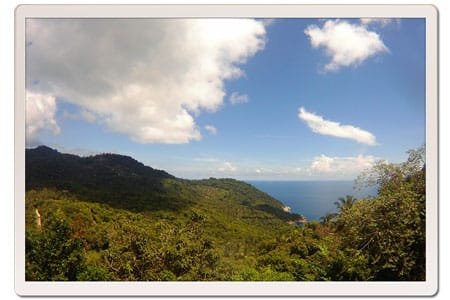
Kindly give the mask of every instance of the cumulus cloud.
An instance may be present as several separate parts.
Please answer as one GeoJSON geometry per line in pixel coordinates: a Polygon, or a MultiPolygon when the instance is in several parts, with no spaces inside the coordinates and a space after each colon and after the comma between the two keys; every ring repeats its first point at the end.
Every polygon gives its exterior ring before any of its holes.
{"type": "MultiPolygon", "coordinates": [[[[271,175],[288,173],[287,168],[283,167],[279,167],[275,169],[266,167],[258,167],[253,171],[258,175],[271,175]]],[[[290,168],[289,169],[290,171],[290,168]]]]}
{"type": "Polygon", "coordinates": [[[86,121],[90,123],[94,123],[96,120],[97,119],[95,114],[87,110],[82,110],[81,113],[81,117],[86,121]]]}
{"type": "Polygon", "coordinates": [[[82,120],[86,121],[90,123],[94,123],[96,120],[97,119],[95,114],[89,111],[83,109],[83,110],[76,112],[63,111],[63,117],[70,120],[82,120]]]}
{"type": "Polygon", "coordinates": [[[373,31],[368,30],[364,24],[353,24],[346,21],[338,20],[327,20],[321,28],[316,25],[309,25],[304,32],[309,37],[312,48],[324,48],[327,56],[332,60],[324,66],[324,71],[336,71],[343,67],[357,66],[372,56],[389,51],[377,33],[373,31]]]}
{"type": "Polygon", "coordinates": [[[35,146],[38,142],[38,134],[46,129],[54,134],[59,134],[60,130],[55,118],[57,107],[55,97],[47,94],[38,94],[30,92],[26,92],[26,144],[29,146],[35,146]]]}
{"type": "Polygon", "coordinates": [[[225,81],[238,78],[244,74],[240,67],[257,52],[264,48],[266,31],[263,22],[249,19],[28,19],[26,29],[27,90],[37,95],[50,95],[77,105],[90,114],[88,118],[108,127],[112,131],[127,135],[134,141],[142,143],[186,143],[202,138],[195,120],[199,113],[217,111],[223,103],[225,81]]]}
{"type": "Polygon", "coordinates": [[[205,157],[195,158],[191,160],[184,160],[184,159],[173,161],[173,169],[166,167],[171,173],[179,177],[186,178],[230,177],[245,180],[320,180],[349,180],[354,179],[362,172],[371,167],[380,159],[371,155],[343,156],[334,156],[320,155],[310,159],[285,162],[272,162],[253,160],[251,158],[232,160],[228,160],[219,158],[205,157]]]}
{"type": "Polygon", "coordinates": [[[399,22],[399,19],[391,18],[361,18],[360,21],[361,24],[366,26],[373,25],[378,25],[381,27],[385,27],[390,24],[394,22],[394,21],[399,22]]]}
{"type": "Polygon", "coordinates": [[[271,26],[274,22],[275,24],[276,19],[267,18],[265,19],[260,19],[262,23],[266,26],[271,26]]]}
{"type": "Polygon", "coordinates": [[[316,171],[321,173],[325,172],[326,173],[331,171],[332,170],[331,165],[333,161],[333,158],[325,156],[326,155],[321,155],[320,157],[316,157],[312,163],[311,164],[311,170],[316,171]]]}
{"type": "Polygon", "coordinates": [[[367,131],[351,125],[343,125],[338,122],[330,121],[323,118],[323,117],[307,111],[302,107],[300,107],[298,117],[305,122],[312,131],[319,134],[332,136],[340,138],[350,139],[364,144],[371,145],[376,145],[376,140],[375,136],[371,133],[367,131]]]}
{"type": "Polygon", "coordinates": [[[238,168],[230,162],[226,161],[228,162],[224,162],[222,166],[217,169],[221,172],[233,172],[237,171],[238,168]]]}
{"type": "Polygon", "coordinates": [[[353,157],[330,157],[322,154],[322,155],[315,157],[310,166],[310,170],[312,174],[320,175],[327,174],[344,175],[348,175],[357,174],[372,167],[376,161],[376,157],[369,155],[365,156],[361,155],[353,157]]]}
{"type": "Polygon", "coordinates": [[[248,95],[244,94],[240,94],[236,92],[234,92],[230,95],[229,99],[230,103],[234,105],[236,104],[240,104],[245,103],[249,101],[248,95]]]}
{"type": "Polygon", "coordinates": [[[215,135],[217,134],[217,128],[215,126],[211,125],[205,125],[204,127],[210,134],[215,135]]]}

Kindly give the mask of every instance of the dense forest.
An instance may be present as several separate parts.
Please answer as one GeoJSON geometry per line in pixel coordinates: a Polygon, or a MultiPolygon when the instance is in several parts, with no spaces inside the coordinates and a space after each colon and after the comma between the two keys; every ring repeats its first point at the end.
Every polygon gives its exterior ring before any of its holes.
{"type": "Polygon", "coordinates": [[[26,150],[26,280],[33,281],[78,280],[83,281],[102,280],[138,281],[155,280],[178,280],[297,281],[330,280],[338,281],[359,280],[425,280],[425,147],[409,151],[409,157],[404,163],[394,164],[381,161],[357,179],[357,185],[377,185],[378,196],[358,200],[350,195],[336,195],[337,213],[324,216],[319,223],[314,221],[295,226],[303,216],[284,211],[282,203],[246,183],[231,179],[184,180],[144,165],[129,157],[113,154],[104,154],[87,157],[65,154],[44,146],[26,150]]]}

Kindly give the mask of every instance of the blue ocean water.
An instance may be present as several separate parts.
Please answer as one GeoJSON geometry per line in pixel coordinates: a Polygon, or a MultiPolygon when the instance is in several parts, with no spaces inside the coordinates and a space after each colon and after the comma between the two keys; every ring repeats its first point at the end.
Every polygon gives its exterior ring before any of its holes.
{"type": "Polygon", "coordinates": [[[292,212],[304,215],[309,220],[318,220],[327,213],[336,212],[336,207],[334,202],[338,201],[338,198],[350,195],[360,198],[377,195],[377,187],[368,188],[360,190],[354,188],[354,181],[246,181],[260,190],[267,193],[287,206],[291,207],[292,212]]]}

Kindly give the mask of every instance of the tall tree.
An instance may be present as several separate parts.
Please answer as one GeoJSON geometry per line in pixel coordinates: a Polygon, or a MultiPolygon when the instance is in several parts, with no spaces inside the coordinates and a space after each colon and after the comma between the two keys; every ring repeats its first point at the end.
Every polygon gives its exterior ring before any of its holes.
{"type": "Polygon", "coordinates": [[[348,195],[344,198],[345,197],[338,198],[338,201],[334,202],[339,211],[343,211],[343,210],[351,208],[357,201],[357,198],[353,197],[355,196],[348,195]]]}

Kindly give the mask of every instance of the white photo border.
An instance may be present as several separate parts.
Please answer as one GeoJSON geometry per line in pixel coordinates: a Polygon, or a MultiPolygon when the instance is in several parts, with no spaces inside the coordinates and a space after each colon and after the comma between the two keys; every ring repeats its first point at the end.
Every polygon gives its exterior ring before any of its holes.
{"type": "Polygon", "coordinates": [[[15,12],[15,291],[20,296],[55,296],[59,295],[88,296],[284,296],[434,296],[438,291],[438,55],[438,9],[431,5],[247,5],[229,5],[19,5],[15,12]],[[364,17],[387,18],[424,18],[426,22],[426,280],[418,282],[252,282],[76,282],[34,282],[25,280],[25,82],[25,22],[27,18],[207,18],[225,17],[278,18],[360,18],[364,17]]]}

